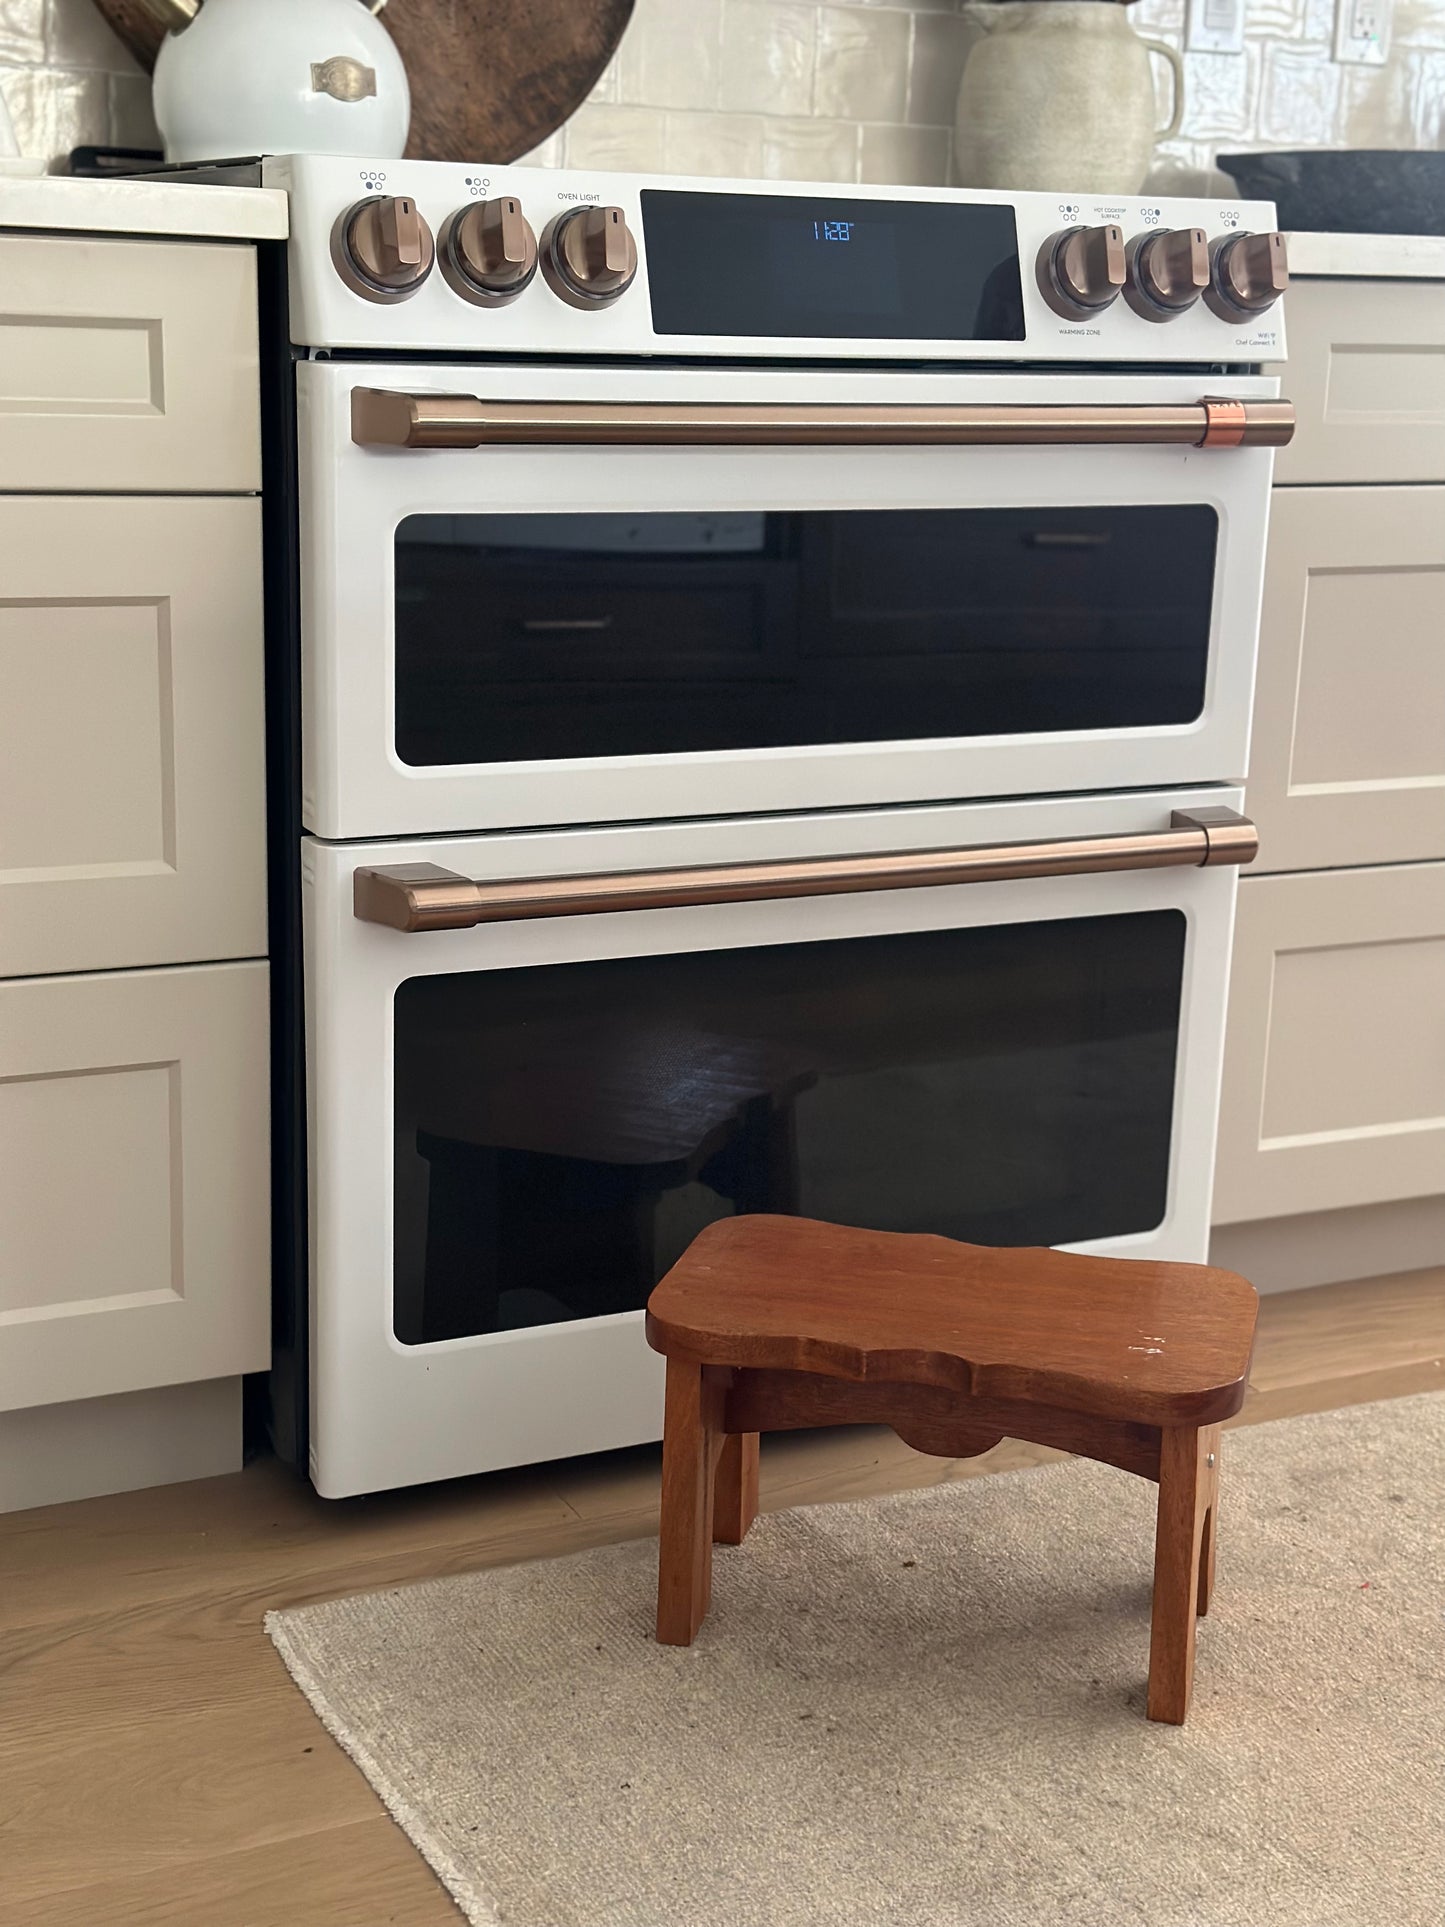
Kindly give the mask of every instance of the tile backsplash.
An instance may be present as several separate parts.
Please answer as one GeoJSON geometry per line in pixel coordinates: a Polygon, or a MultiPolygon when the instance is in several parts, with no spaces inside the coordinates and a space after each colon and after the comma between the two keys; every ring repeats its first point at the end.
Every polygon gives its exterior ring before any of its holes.
{"type": "MultiPolygon", "coordinates": [[[[853,0],[853,4],[813,4],[811,0],[638,0],[633,20],[597,88],[566,126],[528,158],[541,163],[751,176],[931,183],[948,180],[954,101],[972,30],[958,0],[853,0]]],[[[1156,188],[1210,166],[1215,152],[1238,146],[1445,146],[1445,0],[1396,0],[1390,59],[1380,68],[1338,65],[1329,58],[1335,0],[1246,0],[1246,49],[1242,55],[1186,54],[1186,114],[1181,137],[1161,147],[1156,188]]],[[[0,82],[24,152],[57,160],[81,143],[155,146],[148,82],[89,0],[0,0],[0,82]]],[[[1183,45],[1185,0],[1139,0],[1129,15],[1140,32],[1183,45]]]]}
{"type": "Polygon", "coordinates": [[[151,110],[149,81],[90,0],[0,0],[0,85],[14,125],[22,153],[60,163],[75,145],[109,145],[153,149],[160,144],[151,110]]]}

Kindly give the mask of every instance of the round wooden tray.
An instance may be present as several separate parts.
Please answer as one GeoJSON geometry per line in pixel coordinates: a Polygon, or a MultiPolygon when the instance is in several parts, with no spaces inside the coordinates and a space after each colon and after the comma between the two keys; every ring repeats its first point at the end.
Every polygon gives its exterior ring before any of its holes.
{"type": "MultiPolygon", "coordinates": [[[[587,97],[614,52],[633,11],[634,0],[391,0],[383,18],[405,61],[412,94],[412,122],[406,154],[412,158],[507,162],[527,152],[554,132],[587,97]]],[[[95,0],[103,14],[148,70],[152,66],[163,33],[142,0],[95,0]]]]}

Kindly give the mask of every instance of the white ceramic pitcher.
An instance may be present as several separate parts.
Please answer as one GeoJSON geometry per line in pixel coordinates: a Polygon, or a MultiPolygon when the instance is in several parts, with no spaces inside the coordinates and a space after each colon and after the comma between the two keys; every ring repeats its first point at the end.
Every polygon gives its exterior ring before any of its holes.
{"type": "Polygon", "coordinates": [[[1150,167],[1155,142],[1178,133],[1184,111],[1184,70],[1181,55],[1167,43],[1137,35],[1117,0],[1001,0],[965,8],[965,16],[977,36],[967,59],[959,94],[955,142],[955,173],[961,186],[1124,195],[1138,192],[1150,167]],[[1167,125],[1158,128],[1150,54],[1168,62],[1173,78],[1173,110],[1167,125]]]}

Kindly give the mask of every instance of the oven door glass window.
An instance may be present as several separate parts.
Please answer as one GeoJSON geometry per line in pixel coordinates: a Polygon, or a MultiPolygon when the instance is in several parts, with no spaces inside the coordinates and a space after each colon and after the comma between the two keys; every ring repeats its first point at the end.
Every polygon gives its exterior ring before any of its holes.
{"type": "Polygon", "coordinates": [[[395,1335],[408,1345],[637,1309],[697,1231],[722,1216],[764,1210],[1003,1245],[1070,1243],[1152,1230],[1165,1216],[1186,930],[1183,913],[1168,911],[419,977],[395,993],[395,1335]]]}
{"type": "Polygon", "coordinates": [[[420,515],[403,520],[396,534],[395,751],[406,765],[430,766],[1130,728],[1189,723],[1202,714],[1219,521],[1210,505],[1177,504],[1085,509],[967,509],[726,513],[420,515]]]}

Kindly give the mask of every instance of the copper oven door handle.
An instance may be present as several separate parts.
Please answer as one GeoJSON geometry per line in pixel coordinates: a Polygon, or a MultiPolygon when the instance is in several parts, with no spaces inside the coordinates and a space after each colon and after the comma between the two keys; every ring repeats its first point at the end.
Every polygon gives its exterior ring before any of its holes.
{"type": "Polygon", "coordinates": [[[1282,446],[1292,439],[1296,412],[1288,401],[1243,401],[1206,397],[1190,403],[885,405],[849,404],[706,405],[702,404],[493,402],[469,395],[429,395],[359,387],[352,390],[352,440],[359,446],[454,450],[508,444],[808,446],[921,445],[1176,445],[1205,447],[1282,446]]]}
{"type": "Polygon", "coordinates": [[[1259,850],[1254,823],[1230,809],[1203,807],[1174,813],[1165,831],[907,852],[718,865],[594,875],[476,881],[429,863],[359,868],[354,871],[354,915],[405,932],[469,928],[484,923],[961,884],[1176,867],[1249,863],[1259,850]]]}

